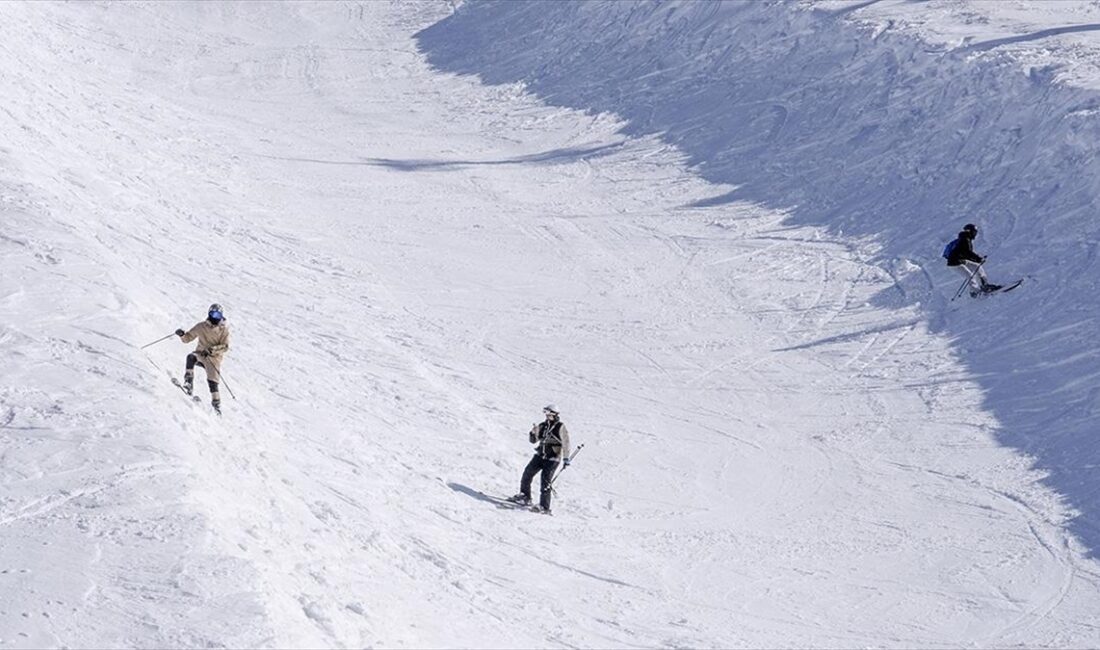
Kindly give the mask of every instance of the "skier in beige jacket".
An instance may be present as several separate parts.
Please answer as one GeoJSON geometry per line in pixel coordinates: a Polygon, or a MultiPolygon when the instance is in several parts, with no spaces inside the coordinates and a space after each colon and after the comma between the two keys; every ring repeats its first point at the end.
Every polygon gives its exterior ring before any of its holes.
{"type": "Polygon", "coordinates": [[[195,324],[188,332],[178,328],[175,333],[184,344],[198,339],[197,349],[187,355],[183,389],[188,395],[192,394],[193,387],[194,365],[205,368],[213,407],[220,415],[220,402],[219,386],[223,358],[229,347],[229,331],[220,305],[216,303],[209,307],[207,319],[195,324]]]}

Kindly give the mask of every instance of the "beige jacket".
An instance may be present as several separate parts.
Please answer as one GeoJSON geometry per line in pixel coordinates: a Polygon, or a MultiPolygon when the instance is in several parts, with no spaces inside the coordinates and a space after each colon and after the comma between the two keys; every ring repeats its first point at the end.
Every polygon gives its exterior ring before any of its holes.
{"type": "Polygon", "coordinates": [[[197,339],[198,343],[195,351],[198,358],[209,371],[212,365],[215,377],[219,374],[223,356],[229,349],[230,332],[224,320],[214,326],[208,320],[203,320],[195,325],[181,337],[182,342],[187,343],[197,339]]]}

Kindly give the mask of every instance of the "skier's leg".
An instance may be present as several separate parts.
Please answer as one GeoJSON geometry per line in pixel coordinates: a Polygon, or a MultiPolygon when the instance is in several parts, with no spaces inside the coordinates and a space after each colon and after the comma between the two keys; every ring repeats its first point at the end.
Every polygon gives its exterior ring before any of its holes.
{"type": "Polygon", "coordinates": [[[207,373],[208,385],[210,391],[213,409],[220,410],[220,396],[219,392],[220,374],[220,364],[216,359],[208,357],[204,367],[207,373]]]}
{"type": "Polygon", "coordinates": [[[550,483],[559,464],[558,461],[546,459],[541,463],[541,478],[540,505],[543,510],[550,510],[551,498],[552,492],[550,488],[550,483]]]}
{"type": "Polygon", "coordinates": [[[978,273],[974,274],[979,277],[977,278],[980,280],[981,288],[985,289],[989,283],[989,279],[986,275],[986,267],[979,264],[975,264],[973,261],[969,264],[974,264],[978,269],[978,273]]]}
{"type": "Polygon", "coordinates": [[[961,264],[953,267],[963,277],[969,281],[971,289],[980,289],[982,281],[984,283],[984,271],[975,263],[971,261],[965,261],[961,264]],[[977,273],[974,272],[977,266],[977,273]]]}
{"type": "Polygon", "coordinates": [[[541,457],[537,454],[535,454],[524,470],[521,480],[520,493],[529,499],[530,495],[531,483],[535,475],[541,468],[541,457]]]}
{"type": "Polygon", "coordinates": [[[189,353],[186,358],[186,362],[184,378],[184,390],[190,395],[193,384],[194,368],[197,362],[197,358],[193,353],[189,353]]]}

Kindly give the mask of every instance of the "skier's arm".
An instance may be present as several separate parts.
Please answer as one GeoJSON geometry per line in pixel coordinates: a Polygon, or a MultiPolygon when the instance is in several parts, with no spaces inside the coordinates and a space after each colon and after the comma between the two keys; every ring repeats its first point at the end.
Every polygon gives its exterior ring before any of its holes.
{"type": "Polygon", "coordinates": [[[182,343],[188,343],[194,340],[198,335],[198,331],[201,327],[203,323],[200,322],[195,325],[181,337],[182,343]]]}
{"type": "Polygon", "coordinates": [[[562,459],[568,459],[570,454],[570,447],[569,434],[567,429],[563,422],[559,429],[559,435],[562,445],[562,459]]]}
{"type": "Polygon", "coordinates": [[[965,260],[972,261],[976,263],[983,263],[983,258],[976,254],[973,249],[972,242],[967,238],[960,237],[959,239],[960,257],[965,260]]]}
{"type": "Polygon", "coordinates": [[[537,441],[537,435],[539,426],[536,422],[533,426],[529,434],[529,440],[531,444],[535,444],[537,441]]]}
{"type": "Polygon", "coordinates": [[[217,355],[223,354],[229,350],[229,333],[227,330],[221,343],[213,345],[208,348],[208,354],[217,355]]]}

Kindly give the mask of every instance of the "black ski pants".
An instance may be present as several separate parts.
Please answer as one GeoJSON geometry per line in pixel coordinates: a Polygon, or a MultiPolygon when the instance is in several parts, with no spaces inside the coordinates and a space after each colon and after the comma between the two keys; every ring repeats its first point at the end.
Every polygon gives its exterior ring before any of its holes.
{"type": "MultiPolygon", "coordinates": [[[[193,368],[197,365],[205,370],[205,365],[199,360],[194,353],[189,353],[186,358],[185,377],[186,381],[191,381],[193,377],[193,368]]],[[[219,388],[219,382],[208,379],[208,387],[212,396],[215,401],[220,401],[219,388]]]]}
{"type": "Polygon", "coordinates": [[[524,495],[530,498],[531,494],[531,484],[534,476],[541,471],[541,487],[539,503],[542,508],[550,509],[551,493],[549,485],[559,464],[558,460],[546,458],[536,453],[526,467],[522,475],[520,491],[524,495]]]}

